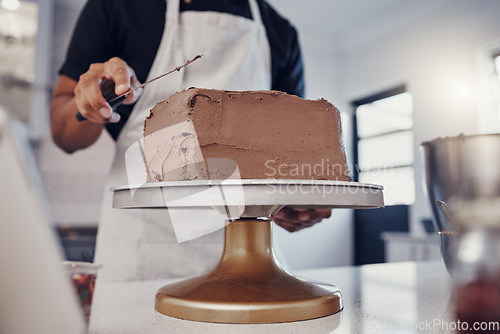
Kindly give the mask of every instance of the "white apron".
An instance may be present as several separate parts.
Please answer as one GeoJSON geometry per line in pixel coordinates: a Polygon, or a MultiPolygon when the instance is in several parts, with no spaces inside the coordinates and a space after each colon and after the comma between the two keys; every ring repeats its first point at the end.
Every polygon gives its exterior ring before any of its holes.
{"type": "Polygon", "coordinates": [[[179,14],[179,0],[167,0],[166,23],[161,42],[149,75],[148,80],[172,69],[199,54],[203,54],[203,58],[157,82],[147,86],[117,139],[115,158],[107,181],[100,221],[96,247],[95,262],[104,265],[99,274],[99,281],[119,281],[191,276],[206,272],[215,265],[222,252],[223,230],[189,241],[177,243],[167,210],[143,209],[121,210],[112,208],[112,195],[110,187],[128,184],[124,158],[127,148],[143,136],[144,121],[155,104],[166,99],[176,92],[191,87],[197,87],[232,90],[266,90],[271,88],[271,61],[269,45],[256,0],[249,0],[253,20],[225,13],[189,11],[179,14]]]}

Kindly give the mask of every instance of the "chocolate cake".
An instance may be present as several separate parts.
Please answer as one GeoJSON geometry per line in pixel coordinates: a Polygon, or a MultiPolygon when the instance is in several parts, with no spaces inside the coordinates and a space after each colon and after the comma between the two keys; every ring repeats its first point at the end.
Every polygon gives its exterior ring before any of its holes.
{"type": "Polygon", "coordinates": [[[192,88],[175,94],[165,101],[157,104],[152,110],[145,122],[144,133],[144,156],[149,182],[185,180],[240,178],[245,179],[264,179],[268,178],[334,180],[351,181],[342,140],[340,114],[338,109],[324,99],[316,100],[307,100],[278,91],[227,91],[192,88]]]}

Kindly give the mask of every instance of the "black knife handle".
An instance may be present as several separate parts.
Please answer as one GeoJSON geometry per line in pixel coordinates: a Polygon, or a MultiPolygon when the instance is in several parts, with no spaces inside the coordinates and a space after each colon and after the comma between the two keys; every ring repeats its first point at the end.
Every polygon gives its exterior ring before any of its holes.
{"type": "Polygon", "coordinates": [[[124,95],[123,95],[119,97],[116,95],[114,91],[111,92],[104,96],[104,97],[108,103],[111,107],[113,109],[118,106],[121,105],[126,98],[128,96],[124,95]]]}
{"type": "MultiPolygon", "coordinates": [[[[113,81],[108,79],[104,79],[100,86],[100,87],[102,94],[106,101],[111,107],[113,109],[114,109],[123,103],[127,96],[123,95],[119,97],[116,94],[114,89],[115,85],[113,81]]],[[[76,119],[80,122],[85,121],[86,119],[79,111],[76,115],[76,119]]]]}
{"type": "Polygon", "coordinates": [[[82,121],[88,120],[79,112],[75,115],[76,117],[76,119],[80,122],[84,122],[82,121]]]}

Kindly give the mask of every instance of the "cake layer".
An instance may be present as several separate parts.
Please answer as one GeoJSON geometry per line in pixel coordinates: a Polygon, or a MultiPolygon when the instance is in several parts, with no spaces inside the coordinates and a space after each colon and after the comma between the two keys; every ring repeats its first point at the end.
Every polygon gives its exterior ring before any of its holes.
{"type": "Polygon", "coordinates": [[[278,91],[227,91],[192,88],[173,95],[167,100],[156,105],[145,122],[144,135],[144,157],[148,174],[148,182],[181,180],[238,178],[249,179],[277,178],[284,179],[299,179],[350,180],[343,143],[339,111],[331,104],[323,99],[313,101],[304,99],[278,91]]]}

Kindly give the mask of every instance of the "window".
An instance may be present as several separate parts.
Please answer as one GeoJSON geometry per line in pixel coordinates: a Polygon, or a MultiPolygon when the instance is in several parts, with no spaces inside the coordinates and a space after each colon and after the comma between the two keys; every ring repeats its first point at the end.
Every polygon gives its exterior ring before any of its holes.
{"type": "Polygon", "coordinates": [[[477,83],[478,129],[478,133],[496,133],[500,132],[500,42],[497,41],[482,48],[478,54],[478,79],[477,83]]]}
{"type": "Polygon", "coordinates": [[[413,108],[412,97],[403,86],[392,90],[375,95],[365,99],[353,102],[355,109],[354,121],[355,131],[355,160],[356,166],[354,170],[355,177],[359,182],[380,184],[384,186],[384,196],[386,206],[402,204],[407,205],[413,204],[415,199],[415,188],[413,164],[414,160],[413,117],[413,108]]]}

